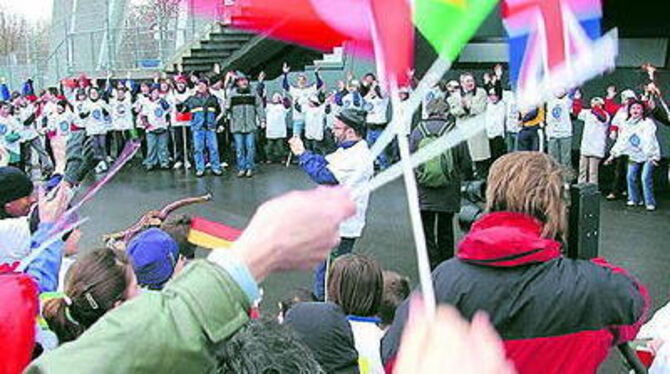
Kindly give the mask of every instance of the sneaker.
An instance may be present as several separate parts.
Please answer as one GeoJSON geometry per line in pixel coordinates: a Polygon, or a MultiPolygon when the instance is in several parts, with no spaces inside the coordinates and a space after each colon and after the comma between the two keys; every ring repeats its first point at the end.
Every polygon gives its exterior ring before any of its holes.
{"type": "Polygon", "coordinates": [[[195,172],[197,173],[195,174],[197,178],[202,178],[204,175],[204,171],[200,170],[195,172]]]}
{"type": "Polygon", "coordinates": [[[211,163],[209,162],[207,162],[205,166],[205,168],[210,168],[211,167],[211,163]]]}
{"type": "Polygon", "coordinates": [[[221,170],[213,170],[212,172],[215,176],[219,176],[223,175],[223,171],[221,170]]]}
{"type": "Polygon", "coordinates": [[[182,167],[183,165],[184,164],[180,161],[178,161],[173,165],[173,169],[178,169],[182,167]]]}
{"type": "Polygon", "coordinates": [[[113,163],[114,161],[114,160],[111,156],[107,156],[106,158],[106,162],[109,163],[113,163]]]}
{"type": "Polygon", "coordinates": [[[246,172],[246,176],[247,178],[251,178],[253,175],[253,174],[252,170],[247,170],[246,172]]]}
{"type": "Polygon", "coordinates": [[[242,170],[237,173],[237,177],[240,178],[244,177],[246,173],[246,172],[242,170]]]}
{"type": "Polygon", "coordinates": [[[625,205],[632,207],[638,205],[635,202],[631,201],[627,201],[627,204],[625,205]]]}
{"type": "Polygon", "coordinates": [[[222,167],[220,168],[227,169],[229,165],[227,162],[221,162],[220,166],[222,167]]]}
{"type": "Polygon", "coordinates": [[[611,193],[606,196],[607,201],[608,200],[616,200],[617,198],[617,196],[613,193],[611,193]]]}
{"type": "Polygon", "coordinates": [[[184,166],[186,170],[192,169],[191,168],[192,166],[190,162],[188,162],[188,161],[184,163],[184,166]]]}
{"type": "Polygon", "coordinates": [[[646,205],[646,210],[649,211],[655,211],[656,209],[655,205],[646,205]]]}

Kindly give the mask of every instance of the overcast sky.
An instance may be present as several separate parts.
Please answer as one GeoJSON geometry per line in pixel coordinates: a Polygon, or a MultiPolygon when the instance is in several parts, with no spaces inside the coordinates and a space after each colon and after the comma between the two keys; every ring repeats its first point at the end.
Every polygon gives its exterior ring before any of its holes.
{"type": "Polygon", "coordinates": [[[53,0],[0,0],[0,6],[9,12],[23,15],[32,20],[43,20],[51,18],[52,4],[53,0]]]}

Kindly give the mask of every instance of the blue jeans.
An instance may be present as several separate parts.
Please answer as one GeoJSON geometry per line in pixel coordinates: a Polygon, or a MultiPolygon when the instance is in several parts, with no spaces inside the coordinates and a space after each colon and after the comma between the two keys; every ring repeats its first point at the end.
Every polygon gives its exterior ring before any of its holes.
{"type": "Polygon", "coordinates": [[[256,145],[255,132],[249,133],[233,133],[233,136],[235,144],[237,164],[238,171],[243,171],[254,170],[255,164],[255,147],[256,145]]]}
{"type": "Polygon", "coordinates": [[[213,171],[221,171],[217,140],[216,134],[214,130],[198,129],[199,130],[192,130],[194,151],[194,156],[196,171],[200,172],[204,172],[205,168],[204,151],[206,146],[208,151],[210,164],[213,171]]]}
{"type": "MultiPolygon", "coordinates": [[[[383,132],[385,130],[382,128],[368,128],[366,137],[366,141],[371,148],[383,132]]],[[[385,169],[390,166],[390,162],[389,147],[386,147],[379,155],[376,161],[381,169],[385,169]]]]}
{"type": "Polygon", "coordinates": [[[654,165],[650,162],[639,163],[633,162],[629,162],[628,165],[627,178],[628,200],[636,204],[640,204],[642,201],[640,194],[639,186],[637,182],[640,169],[642,169],[641,176],[642,191],[645,205],[656,205],[653,189],[653,173],[654,165]]]}
{"type": "Polygon", "coordinates": [[[326,284],[326,273],[328,270],[328,263],[333,261],[338,257],[352,252],[355,244],[356,238],[345,238],[343,237],[338,247],[332,251],[329,257],[329,260],[321,263],[314,269],[314,281],[313,292],[319,301],[324,301],[326,284]]]}
{"type": "Polygon", "coordinates": [[[168,134],[168,130],[163,131],[155,132],[151,131],[146,133],[147,148],[148,148],[146,159],[144,161],[144,166],[149,167],[154,167],[159,164],[163,168],[169,167],[168,134]]]}
{"type": "Polygon", "coordinates": [[[292,128],[293,136],[296,137],[302,137],[304,131],[305,125],[305,121],[303,120],[295,120],[294,119],[292,128]]]}
{"type": "Polygon", "coordinates": [[[526,127],[520,130],[517,136],[517,151],[539,151],[540,147],[539,126],[535,126],[533,127],[526,127]]]}

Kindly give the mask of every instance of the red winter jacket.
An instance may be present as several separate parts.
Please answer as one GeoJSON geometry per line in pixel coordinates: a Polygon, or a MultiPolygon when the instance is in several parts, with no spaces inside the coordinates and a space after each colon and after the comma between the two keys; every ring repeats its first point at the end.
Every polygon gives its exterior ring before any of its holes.
{"type": "MultiPolygon", "coordinates": [[[[596,373],[598,367],[606,358],[611,347],[634,338],[648,309],[649,299],[645,288],[623,270],[612,266],[601,259],[590,261],[569,259],[561,256],[559,242],[541,237],[542,223],[530,217],[519,213],[498,212],[486,215],[476,223],[460,244],[457,258],[443,262],[432,274],[437,301],[454,305],[468,320],[479,310],[485,310],[503,339],[507,355],[515,364],[519,374],[571,374],[596,373]]],[[[409,306],[406,302],[398,308],[394,322],[382,341],[382,358],[387,368],[391,372],[409,306]]]]}
{"type": "Polygon", "coordinates": [[[0,346],[3,347],[0,354],[0,373],[7,374],[21,373],[30,362],[35,342],[35,326],[38,309],[38,292],[36,284],[30,276],[24,274],[12,273],[10,268],[3,266],[0,270],[0,298],[3,302],[0,306],[0,346]]]}

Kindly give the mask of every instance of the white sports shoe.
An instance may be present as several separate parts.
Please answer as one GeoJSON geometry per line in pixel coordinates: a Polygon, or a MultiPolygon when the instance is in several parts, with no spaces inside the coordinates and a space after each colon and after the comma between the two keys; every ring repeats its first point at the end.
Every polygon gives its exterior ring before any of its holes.
{"type": "Polygon", "coordinates": [[[656,209],[655,205],[647,205],[646,208],[647,211],[655,211],[656,209]]]}
{"type": "Polygon", "coordinates": [[[183,163],[180,161],[178,161],[174,164],[173,169],[178,169],[182,167],[183,163]]]}

